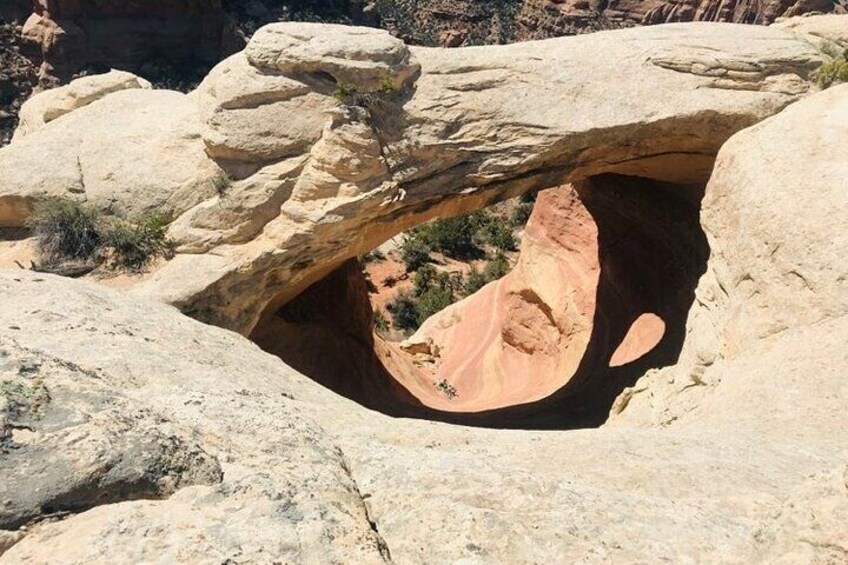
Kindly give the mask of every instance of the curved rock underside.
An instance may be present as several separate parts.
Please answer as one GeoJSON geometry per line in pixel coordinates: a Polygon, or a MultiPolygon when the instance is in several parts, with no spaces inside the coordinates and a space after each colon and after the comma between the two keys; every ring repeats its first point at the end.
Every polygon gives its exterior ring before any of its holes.
{"type": "MultiPolygon", "coordinates": [[[[706,255],[697,221],[697,201],[719,147],[731,134],[781,110],[810,91],[813,72],[838,46],[847,44],[844,16],[802,18],[767,28],[730,25],[680,24],[489,48],[446,50],[410,48],[381,30],[310,24],[275,24],[261,29],[242,52],[224,61],[190,95],[155,90],[120,73],[85,78],[31,100],[15,142],[0,153],[0,226],[22,227],[36,202],[55,196],[79,198],[127,216],[157,209],[174,216],[168,233],[178,245],[178,254],[149,277],[134,281],[134,294],[174,304],[190,316],[247,334],[306,372],[311,365],[340,391],[392,413],[432,416],[432,409],[466,415],[458,421],[491,425],[570,427],[602,423],[617,395],[649,369],[674,363],[683,340],[683,325],[706,255]],[[563,264],[526,254],[516,274],[471,299],[470,311],[488,311],[489,321],[476,314],[454,325],[435,320],[422,331],[441,350],[436,369],[421,370],[357,327],[358,342],[341,348],[366,346],[359,378],[340,381],[318,349],[309,363],[300,331],[277,327],[279,308],[349,260],[422,220],[471,210],[520,193],[569,182],[578,183],[557,222],[572,240],[559,245],[579,250],[563,264]],[[447,399],[432,387],[444,380],[460,393],[447,399]],[[640,339],[654,339],[656,346],[641,352],[640,339]],[[616,64],[598,65],[598,52],[616,64]],[[533,366],[535,380],[520,378],[533,366]],[[560,281],[544,275],[563,270],[560,281]]],[[[467,305],[459,305],[440,318],[452,316],[467,305]]]]}
{"type": "MultiPolygon", "coordinates": [[[[673,363],[682,344],[685,322],[697,281],[704,271],[709,251],[698,221],[700,189],[628,177],[606,176],[541,193],[525,231],[519,263],[509,275],[429,319],[410,341],[428,344],[435,367],[433,381],[450,381],[458,394],[441,409],[476,412],[536,402],[556,392],[559,400],[554,410],[538,411],[523,421],[537,425],[568,425],[570,407],[587,413],[576,421],[587,425],[586,418],[605,418],[614,397],[649,368],[673,363]]],[[[490,413],[492,421],[502,421],[506,414],[490,413]]]]}
{"type": "Polygon", "coordinates": [[[274,24],[259,31],[244,51],[222,62],[191,95],[141,89],[114,92],[45,125],[0,151],[0,225],[21,226],[36,201],[55,195],[77,197],[129,214],[156,208],[176,216],[169,233],[179,244],[179,255],[136,289],[137,294],[173,303],[194,317],[248,334],[259,320],[345,261],[426,218],[465,211],[523,192],[611,172],[681,183],[705,183],[716,151],[731,134],[780,110],[809,91],[811,74],[827,57],[819,49],[843,41],[841,16],[809,18],[811,30],[686,23],[495,47],[448,50],[409,48],[379,30],[307,24],[274,24]],[[223,175],[233,180],[223,195],[213,185],[223,175]],[[615,64],[598,64],[599,53],[615,64]],[[332,93],[348,93],[340,104],[332,93]]]}
{"type": "Polygon", "coordinates": [[[232,332],[200,324],[167,307],[93,284],[25,271],[0,271],[0,369],[4,386],[0,410],[0,472],[15,479],[0,482],[0,523],[0,550],[3,563],[54,563],[59,552],[66,562],[213,561],[497,562],[530,563],[556,559],[594,563],[650,561],[840,563],[848,553],[848,437],[840,432],[848,425],[846,268],[848,209],[848,86],[838,86],[808,98],[730,139],[721,150],[703,199],[702,224],[712,251],[688,319],[679,362],[647,374],[617,399],[610,421],[600,429],[551,432],[487,430],[388,418],[332,394],[232,332]],[[38,520],[56,509],[63,519],[38,520]]]}
{"type": "MultiPolygon", "coordinates": [[[[0,273],[0,550],[3,563],[92,562],[190,561],[483,562],[679,562],[842,563],[848,549],[848,390],[846,384],[848,325],[848,84],[816,93],[809,80],[828,43],[846,45],[845,17],[796,19],[769,29],[716,24],[663,26],[491,49],[411,50],[375,31],[306,26],[296,35],[288,25],[267,27],[243,53],[226,60],[190,95],[139,88],[110,93],[43,124],[0,151],[0,224],[20,227],[38,200],[70,195],[125,214],[166,208],[176,216],[169,233],[181,243],[181,253],[126,294],[87,282],[18,270],[0,273]],[[600,429],[570,431],[486,430],[385,417],[332,394],[233,332],[203,325],[145,297],[173,303],[196,317],[247,333],[290,323],[300,326],[322,295],[300,292],[363,250],[425,218],[469,210],[497,199],[569,182],[557,195],[579,219],[591,215],[595,229],[573,230],[578,240],[597,234],[597,280],[593,306],[578,276],[569,279],[574,294],[547,297],[544,279],[520,280],[534,265],[532,252],[513,278],[490,287],[574,309],[575,347],[584,353],[568,383],[536,402],[464,415],[514,425],[532,410],[538,426],[560,427],[564,419],[591,424],[605,405],[613,408],[600,429]],[[665,326],[660,343],[643,353],[653,322],[655,314],[665,326]],[[591,333],[581,340],[592,307],[591,333]]],[[[540,321],[515,317],[505,339],[521,347],[536,346],[519,331],[540,321]]],[[[361,311],[345,325],[355,336],[363,324],[361,311]]]]}

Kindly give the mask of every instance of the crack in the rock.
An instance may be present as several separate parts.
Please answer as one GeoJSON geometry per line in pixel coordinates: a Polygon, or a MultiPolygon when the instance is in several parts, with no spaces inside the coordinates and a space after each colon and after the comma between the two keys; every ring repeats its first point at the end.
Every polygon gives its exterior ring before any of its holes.
{"type": "Polygon", "coordinates": [[[351,470],[344,453],[339,447],[338,452],[341,467],[352,482],[354,490],[361,503],[366,519],[373,533],[376,540],[378,550],[386,563],[393,563],[390,549],[385,539],[380,532],[376,521],[371,515],[368,506],[356,480],[351,470]]]}

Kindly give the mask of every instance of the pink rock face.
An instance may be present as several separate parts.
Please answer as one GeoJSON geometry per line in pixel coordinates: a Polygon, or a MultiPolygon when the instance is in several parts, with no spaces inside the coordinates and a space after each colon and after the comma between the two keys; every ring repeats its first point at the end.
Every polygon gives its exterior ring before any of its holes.
{"type": "Polygon", "coordinates": [[[471,412],[531,402],[547,396],[564,385],[576,370],[585,352],[591,333],[595,296],[599,275],[597,226],[571,186],[542,191],[526,228],[519,262],[510,274],[426,321],[413,340],[434,342],[440,352],[434,377],[435,381],[447,380],[456,388],[456,397],[449,403],[439,402],[436,406],[427,398],[420,398],[425,404],[452,411],[471,412]]]}
{"type": "Polygon", "coordinates": [[[685,336],[687,315],[709,253],[699,222],[701,188],[612,175],[542,192],[526,228],[519,260],[510,274],[430,318],[405,344],[389,342],[373,334],[368,288],[361,268],[354,260],[313,285],[259,325],[251,338],[308,376],[347,397],[388,414],[502,428],[529,427],[546,429],[597,426],[605,420],[616,397],[649,369],[674,364],[685,336]]]}
{"type": "Polygon", "coordinates": [[[610,367],[619,367],[637,360],[655,348],[662,339],[665,333],[665,322],[659,317],[651,312],[641,315],[634,321],[624,339],[614,352],[609,364],[610,367]]]}

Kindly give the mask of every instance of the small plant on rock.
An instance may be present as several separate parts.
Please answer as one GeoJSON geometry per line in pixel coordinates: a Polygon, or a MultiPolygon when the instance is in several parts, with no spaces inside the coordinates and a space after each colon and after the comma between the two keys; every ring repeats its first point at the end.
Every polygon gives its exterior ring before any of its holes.
{"type": "Polygon", "coordinates": [[[102,244],[102,214],[92,206],[72,200],[62,199],[55,199],[38,206],[29,221],[29,225],[33,232],[39,254],[44,260],[53,263],[65,260],[96,261],[102,244]]]}
{"type": "Polygon", "coordinates": [[[450,399],[454,399],[457,395],[457,391],[455,387],[446,379],[442,379],[434,382],[434,387],[450,399]]]}
{"type": "Polygon", "coordinates": [[[837,83],[848,83],[848,48],[843,53],[835,56],[830,60],[826,62],[816,71],[815,76],[816,81],[820,88],[825,89],[837,83]]]}
{"type": "Polygon", "coordinates": [[[339,102],[343,104],[349,104],[352,99],[354,98],[357,93],[356,89],[351,85],[344,83],[338,82],[332,96],[339,102]]]}
{"type": "Polygon", "coordinates": [[[104,240],[111,252],[110,261],[113,265],[130,270],[136,271],[140,270],[156,257],[168,254],[172,247],[166,236],[168,220],[164,214],[154,213],[139,217],[136,221],[132,222],[121,220],[116,220],[106,234],[104,240]]]}
{"type": "Polygon", "coordinates": [[[223,173],[212,179],[211,184],[217,195],[221,198],[225,197],[228,191],[232,184],[232,180],[227,174],[223,173]]]}

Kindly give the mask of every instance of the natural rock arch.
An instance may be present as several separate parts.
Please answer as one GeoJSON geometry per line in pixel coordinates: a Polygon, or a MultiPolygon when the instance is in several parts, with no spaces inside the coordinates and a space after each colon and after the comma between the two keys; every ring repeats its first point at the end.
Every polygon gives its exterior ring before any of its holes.
{"type": "MultiPolygon", "coordinates": [[[[14,144],[0,151],[0,166],[10,173],[0,180],[0,225],[20,227],[38,200],[57,195],[77,197],[129,214],[155,208],[175,215],[169,234],[179,243],[178,255],[145,280],[138,281],[132,292],[176,305],[190,316],[247,334],[294,297],[348,260],[411,226],[431,218],[469,211],[520,193],[614,173],[677,186],[704,187],[719,147],[734,133],[776,113],[813,89],[812,73],[828,56],[823,52],[846,42],[838,17],[822,17],[763,28],[734,25],[677,24],[496,47],[450,50],[411,48],[379,30],[312,24],[275,24],[258,31],[244,51],[225,60],[189,95],[136,88],[109,93],[115,87],[91,81],[84,100],[58,100],[74,110],[19,134],[14,144]],[[48,169],[33,164],[50,160],[48,169]]],[[[607,406],[621,389],[621,382],[603,395],[607,406]]],[[[43,98],[37,112],[50,111],[50,99],[43,98]]]]}

